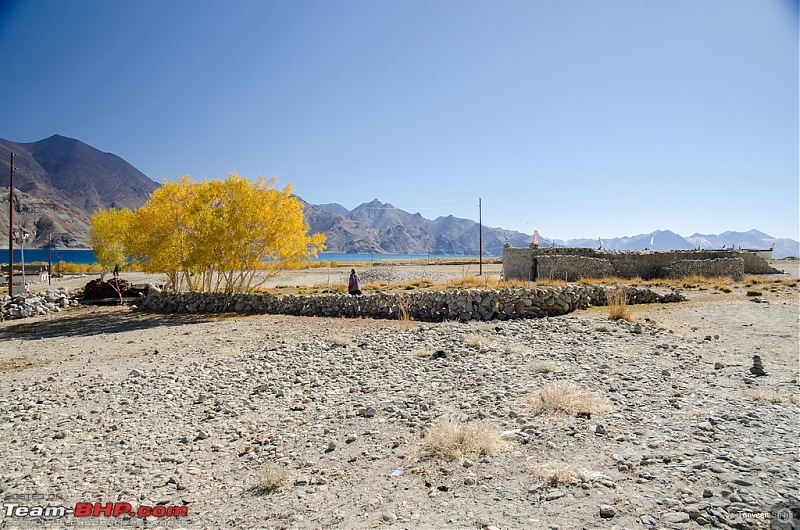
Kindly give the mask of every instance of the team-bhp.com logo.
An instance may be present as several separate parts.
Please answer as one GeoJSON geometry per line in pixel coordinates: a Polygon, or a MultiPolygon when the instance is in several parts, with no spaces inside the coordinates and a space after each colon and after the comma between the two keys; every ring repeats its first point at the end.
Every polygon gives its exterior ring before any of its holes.
{"type": "Polygon", "coordinates": [[[56,519],[71,515],[75,517],[142,517],[170,518],[185,517],[189,514],[186,506],[140,506],[135,509],[131,504],[122,502],[116,503],[77,503],[73,509],[60,505],[27,505],[16,502],[7,502],[3,504],[5,517],[22,518],[35,518],[56,519]]]}

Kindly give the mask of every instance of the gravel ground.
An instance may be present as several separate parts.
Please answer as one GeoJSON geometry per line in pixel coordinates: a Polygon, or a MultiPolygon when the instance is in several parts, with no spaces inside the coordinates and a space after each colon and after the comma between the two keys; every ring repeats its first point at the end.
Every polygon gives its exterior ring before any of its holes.
{"type": "MultiPolygon", "coordinates": [[[[0,323],[0,494],[6,503],[47,504],[19,499],[32,494],[53,498],[70,508],[81,502],[122,502],[137,506],[187,507],[186,518],[98,518],[98,524],[176,528],[769,528],[768,511],[800,505],[798,395],[798,287],[783,283],[754,303],[741,285],[729,293],[688,291],[689,303],[632,307],[635,323],[609,321],[601,307],[563,317],[486,323],[425,323],[274,316],[194,316],[145,314],[125,307],[83,307],[41,318],[0,323]],[[430,455],[425,446],[427,431],[444,417],[465,425],[481,425],[501,436],[506,445],[494,455],[467,453],[453,461],[430,455]],[[538,392],[554,381],[571,381],[607,400],[610,411],[580,416],[537,413],[538,392]],[[560,463],[573,478],[550,482],[540,470],[560,463]],[[269,469],[286,478],[275,492],[262,491],[269,469]],[[753,354],[761,357],[767,376],[752,375],[753,354]]],[[[26,519],[4,515],[4,527],[23,527],[26,519]]],[[[52,525],[65,528],[83,520],[68,515],[52,525]]]]}

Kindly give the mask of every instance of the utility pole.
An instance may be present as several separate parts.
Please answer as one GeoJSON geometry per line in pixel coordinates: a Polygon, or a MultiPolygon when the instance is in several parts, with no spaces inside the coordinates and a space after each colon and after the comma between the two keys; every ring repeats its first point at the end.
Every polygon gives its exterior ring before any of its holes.
{"type": "Polygon", "coordinates": [[[48,232],[48,285],[51,285],[52,269],[51,255],[52,237],[52,232],[48,232]]]}
{"type": "Polygon", "coordinates": [[[482,275],[482,209],[481,198],[479,198],[479,276],[482,275]]]}
{"type": "Polygon", "coordinates": [[[13,177],[14,159],[14,153],[10,152],[10,159],[9,202],[10,207],[9,216],[9,260],[8,258],[9,266],[9,295],[13,297],[13,244],[14,240],[13,229],[13,217],[14,209],[13,205],[14,191],[13,177]]]}

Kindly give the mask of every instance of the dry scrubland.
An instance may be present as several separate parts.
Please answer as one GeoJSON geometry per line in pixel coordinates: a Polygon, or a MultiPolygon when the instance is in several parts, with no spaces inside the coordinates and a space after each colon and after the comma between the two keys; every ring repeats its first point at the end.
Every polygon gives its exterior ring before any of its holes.
{"type": "MultiPolygon", "coordinates": [[[[798,441],[798,262],[777,262],[790,273],[738,283],[689,279],[679,285],[690,302],[622,308],[628,319],[609,320],[609,308],[593,308],[557,318],[462,324],[231,315],[220,316],[144,314],[125,307],[83,307],[43,318],[0,322],[0,455],[0,497],[20,493],[61,494],[66,505],[88,501],[188,507],[189,516],[177,526],[215,528],[769,528],[763,514],[779,503],[799,505],[798,441]],[[768,376],[756,377],[749,373],[753,355],[761,355],[768,376]]],[[[417,279],[453,284],[477,273],[477,266],[441,265],[358,269],[401,290],[417,279]]],[[[299,271],[275,279],[270,287],[311,291],[344,282],[349,268],[299,271]]],[[[160,520],[130,520],[136,526],[159,527],[160,520]]],[[[496,280],[500,265],[490,265],[487,270],[496,280]]]]}

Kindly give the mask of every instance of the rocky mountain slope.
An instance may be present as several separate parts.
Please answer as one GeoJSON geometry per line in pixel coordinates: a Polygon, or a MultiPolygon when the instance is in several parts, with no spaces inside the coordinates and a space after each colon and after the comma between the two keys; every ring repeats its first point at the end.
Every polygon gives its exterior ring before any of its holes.
{"type": "MultiPolygon", "coordinates": [[[[475,221],[450,216],[429,220],[418,213],[412,214],[376,199],[370,202],[362,204],[350,211],[337,203],[317,206],[304,203],[306,219],[312,232],[327,234],[327,252],[356,253],[477,254],[479,250],[479,225],[475,221]]],[[[518,232],[483,226],[483,248],[486,255],[500,255],[505,241],[514,246],[527,246],[531,240],[531,236],[518,232]]]]}
{"type": "Polygon", "coordinates": [[[9,152],[14,152],[15,217],[15,225],[31,234],[30,247],[45,247],[50,236],[55,247],[68,248],[87,248],[89,229],[88,219],[98,209],[113,207],[122,208],[136,208],[145,202],[149,194],[159,186],[123,159],[113,154],[102,152],[78,140],[55,135],[33,143],[18,143],[0,139],[0,194],[0,233],[8,234],[8,206],[9,152]]]}

